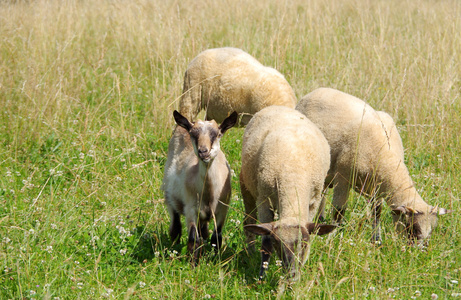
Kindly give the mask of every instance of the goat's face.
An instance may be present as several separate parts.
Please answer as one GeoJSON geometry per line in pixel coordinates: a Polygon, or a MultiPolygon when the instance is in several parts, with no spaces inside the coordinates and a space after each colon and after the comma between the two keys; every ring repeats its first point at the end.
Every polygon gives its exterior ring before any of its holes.
{"type": "Polygon", "coordinates": [[[227,130],[235,125],[238,116],[236,112],[233,113],[227,118],[223,122],[220,126],[213,120],[207,121],[198,120],[193,123],[176,111],[174,111],[174,117],[177,124],[188,131],[194,148],[195,153],[200,160],[207,164],[211,162],[217,155],[220,149],[220,139],[227,130]]]}
{"type": "Polygon", "coordinates": [[[288,270],[290,278],[296,281],[299,277],[299,270],[305,263],[308,257],[308,243],[310,238],[310,234],[317,234],[321,235],[329,233],[337,227],[333,225],[324,225],[309,223],[305,226],[301,225],[289,225],[279,222],[266,223],[257,225],[249,225],[245,226],[245,229],[257,235],[267,235],[271,237],[272,244],[278,255],[281,258],[284,268],[288,270]]]}
{"type": "Polygon", "coordinates": [[[218,153],[220,149],[220,140],[222,135],[217,124],[214,120],[210,121],[205,121],[197,120],[193,125],[189,132],[194,149],[195,153],[203,162],[208,163],[214,159],[218,153]]]}
{"type": "Polygon", "coordinates": [[[442,215],[451,212],[445,209],[441,208],[428,207],[428,211],[416,211],[410,207],[402,206],[392,207],[393,217],[397,232],[407,235],[411,242],[416,242],[417,245],[422,246],[427,245],[432,232],[437,225],[438,215],[442,215]]]}

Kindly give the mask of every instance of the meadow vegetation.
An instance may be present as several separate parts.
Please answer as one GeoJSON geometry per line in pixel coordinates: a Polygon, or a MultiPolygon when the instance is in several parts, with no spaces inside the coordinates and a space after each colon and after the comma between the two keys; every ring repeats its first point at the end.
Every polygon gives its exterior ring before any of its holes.
{"type": "Polygon", "coordinates": [[[461,219],[459,215],[461,148],[461,2],[455,0],[437,1],[384,0],[266,1],[235,0],[203,1],[118,0],[112,1],[68,0],[0,1],[0,299],[97,299],[102,298],[247,299],[304,298],[321,299],[450,298],[461,297],[461,219]],[[265,282],[257,283],[259,254],[248,256],[242,227],[243,207],[238,180],[243,129],[233,128],[222,139],[222,147],[235,174],[232,179],[233,200],[224,232],[224,246],[221,255],[205,254],[197,268],[192,268],[187,255],[185,233],[181,244],[171,247],[168,235],[169,218],[163,202],[161,184],[168,143],[174,124],[172,113],[182,92],[183,73],[189,61],[204,49],[223,46],[239,47],[285,75],[299,98],[318,87],[332,87],[356,96],[393,116],[403,140],[407,165],[420,193],[428,203],[454,210],[452,214],[441,217],[428,248],[423,251],[412,247],[394,231],[389,210],[385,207],[382,218],[383,244],[378,247],[371,244],[370,204],[356,193],[351,195],[345,225],[333,235],[313,238],[309,259],[299,282],[291,285],[280,279],[285,274],[273,257],[265,282]]]}

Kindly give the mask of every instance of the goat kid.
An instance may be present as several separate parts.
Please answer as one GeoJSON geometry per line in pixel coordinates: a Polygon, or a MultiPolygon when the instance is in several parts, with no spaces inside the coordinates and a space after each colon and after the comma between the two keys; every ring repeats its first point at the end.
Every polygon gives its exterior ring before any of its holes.
{"type": "Polygon", "coordinates": [[[197,264],[199,258],[202,241],[208,239],[208,222],[212,219],[215,223],[211,244],[217,251],[222,243],[222,231],[231,197],[230,168],[224,154],[220,149],[220,139],[227,130],[234,126],[239,115],[235,112],[225,119],[220,126],[213,120],[209,121],[197,120],[194,124],[175,110],[173,114],[177,125],[170,141],[162,188],[165,194],[165,201],[171,220],[169,231],[170,236],[173,243],[178,243],[181,236],[181,226],[180,215],[185,215],[185,220],[188,231],[188,250],[192,255],[193,264],[197,264]]]}

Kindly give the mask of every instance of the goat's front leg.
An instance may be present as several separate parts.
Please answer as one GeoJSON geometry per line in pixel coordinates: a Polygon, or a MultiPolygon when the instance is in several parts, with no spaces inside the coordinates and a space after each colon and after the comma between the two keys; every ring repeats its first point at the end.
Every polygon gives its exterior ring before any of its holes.
{"type": "Polygon", "coordinates": [[[199,232],[200,227],[197,225],[200,225],[197,219],[198,215],[197,210],[193,205],[184,208],[187,227],[188,229],[188,240],[187,245],[188,251],[192,256],[192,261],[193,265],[197,265],[200,255],[200,251],[202,243],[201,236],[199,232]]]}
{"type": "Polygon", "coordinates": [[[192,224],[189,228],[188,241],[187,248],[188,246],[188,251],[192,256],[192,262],[194,266],[196,266],[200,257],[201,243],[202,245],[201,239],[199,233],[195,224],[192,224]]]}
{"type": "Polygon", "coordinates": [[[210,242],[213,248],[217,251],[221,248],[222,244],[223,237],[222,236],[222,232],[228,211],[228,206],[230,195],[230,194],[224,199],[219,199],[215,210],[213,215],[213,219],[215,223],[215,228],[210,242]]]}

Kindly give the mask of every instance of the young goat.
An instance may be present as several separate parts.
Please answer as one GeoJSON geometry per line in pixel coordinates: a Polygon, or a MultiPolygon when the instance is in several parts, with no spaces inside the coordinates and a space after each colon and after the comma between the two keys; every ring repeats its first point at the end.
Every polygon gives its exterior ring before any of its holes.
{"type": "Polygon", "coordinates": [[[393,217],[399,231],[404,231],[411,240],[416,239],[420,243],[427,241],[437,222],[437,216],[449,213],[447,209],[430,206],[421,197],[417,191],[404,162],[404,151],[401,139],[392,118],[384,112],[376,111],[362,100],[348,94],[329,88],[319,88],[303,97],[295,108],[305,114],[322,131],[329,143],[331,150],[331,164],[326,184],[334,188],[333,196],[334,220],[339,224],[345,212],[350,189],[354,188],[359,193],[368,195],[373,199],[374,226],[373,241],[380,241],[379,223],[382,199],[386,200],[393,212],[393,217]]]}
{"type": "Polygon", "coordinates": [[[215,226],[211,241],[212,246],[219,250],[222,242],[222,230],[227,213],[231,195],[230,168],[224,154],[220,149],[220,140],[224,133],[236,123],[238,115],[235,111],[219,125],[214,121],[205,121],[197,120],[194,124],[175,110],[174,116],[177,126],[169,143],[168,158],[166,163],[163,184],[163,188],[165,195],[165,202],[171,218],[169,233],[173,243],[179,242],[181,234],[180,214],[185,215],[185,219],[188,230],[188,251],[193,254],[193,264],[197,263],[199,256],[199,249],[203,240],[208,238],[208,221],[215,220],[215,226]]]}
{"type": "Polygon", "coordinates": [[[245,206],[246,215],[244,221],[248,245],[253,246],[255,235],[262,235],[262,241],[260,279],[262,278],[274,247],[283,263],[284,267],[288,269],[292,280],[296,280],[299,275],[299,269],[307,259],[310,234],[327,234],[337,227],[330,225],[321,225],[312,223],[318,211],[321,201],[324,181],[330,164],[329,147],[327,142],[320,130],[302,114],[291,108],[276,106],[270,106],[256,113],[247,126],[243,137],[242,158],[242,167],[240,177],[241,190],[245,206]],[[274,218],[275,213],[279,214],[279,219],[274,218]],[[257,219],[262,223],[255,224],[257,219]]]}

